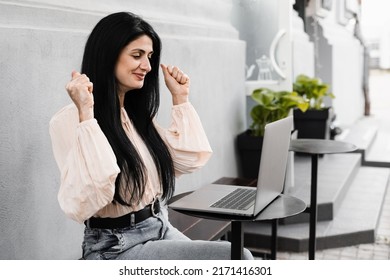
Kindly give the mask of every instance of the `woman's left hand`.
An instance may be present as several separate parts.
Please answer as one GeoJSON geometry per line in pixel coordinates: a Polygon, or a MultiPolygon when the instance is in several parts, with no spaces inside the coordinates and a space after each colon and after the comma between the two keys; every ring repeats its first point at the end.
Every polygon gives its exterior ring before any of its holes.
{"type": "Polygon", "coordinates": [[[161,67],[163,72],[165,83],[172,95],[173,103],[175,105],[181,104],[187,102],[188,102],[189,88],[190,84],[190,80],[188,76],[184,73],[176,66],[167,66],[161,63],[161,67]]]}

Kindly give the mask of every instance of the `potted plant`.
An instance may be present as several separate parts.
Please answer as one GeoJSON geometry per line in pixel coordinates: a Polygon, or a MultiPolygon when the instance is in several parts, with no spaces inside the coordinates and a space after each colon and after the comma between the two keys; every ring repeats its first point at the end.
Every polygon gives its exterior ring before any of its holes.
{"type": "Polygon", "coordinates": [[[298,110],[294,110],[294,126],[298,133],[298,138],[330,139],[330,124],[333,117],[333,112],[331,107],[325,107],[324,102],[324,97],[332,98],[336,97],[329,91],[329,85],[321,81],[321,79],[314,77],[309,77],[305,75],[298,75],[293,85],[293,90],[309,102],[309,108],[304,112],[298,110]]]}
{"type": "Polygon", "coordinates": [[[251,96],[256,103],[256,104],[251,110],[250,115],[252,119],[252,122],[249,129],[237,136],[237,145],[239,156],[241,170],[240,171],[242,177],[247,178],[257,178],[261,154],[261,150],[265,126],[269,123],[286,117],[290,114],[291,109],[298,108],[299,110],[306,111],[309,106],[308,101],[306,100],[295,92],[283,91],[276,91],[266,88],[261,88],[254,90],[251,96]]]}

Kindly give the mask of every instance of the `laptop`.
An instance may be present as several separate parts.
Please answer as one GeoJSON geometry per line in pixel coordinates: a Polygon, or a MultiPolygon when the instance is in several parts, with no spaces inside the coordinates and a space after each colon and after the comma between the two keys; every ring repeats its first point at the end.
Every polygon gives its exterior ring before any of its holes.
{"type": "Polygon", "coordinates": [[[293,116],[289,117],[267,124],[265,130],[262,147],[262,151],[258,176],[257,187],[251,187],[217,184],[207,184],[195,190],[191,193],[169,204],[169,207],[176,210],[188,210],[198,212],[203,212],[251,217],[257,215],[282,193],[284,186],[288,158],[291,135],[293,124],[293,116]]]}

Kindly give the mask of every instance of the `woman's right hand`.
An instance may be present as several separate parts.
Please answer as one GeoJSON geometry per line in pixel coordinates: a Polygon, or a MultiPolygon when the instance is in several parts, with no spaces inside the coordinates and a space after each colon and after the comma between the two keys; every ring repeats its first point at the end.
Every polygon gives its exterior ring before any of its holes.
{"type": "Polygon", "coordinates": [[[81,74],[76,71],[72,71],[72,77],[71,81],[66,84],[66,89],[70,97],[75,104],[78,109],[79,113],[79,118],[80,122],[94,118],[93,107],[94,103],[93,98],[93,84],[85,74],[81,74]]]}

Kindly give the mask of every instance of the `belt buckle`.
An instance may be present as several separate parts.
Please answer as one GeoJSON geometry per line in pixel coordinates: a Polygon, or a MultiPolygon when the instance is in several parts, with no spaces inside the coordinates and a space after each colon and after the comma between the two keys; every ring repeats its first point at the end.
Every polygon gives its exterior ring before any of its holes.
{"type": "Polygon", "coordinates": [[[130,216],[130,227],[133,228],[134,228],[136,224],[135,215],[133,212],[130,216]]]}
{"type": "Polygon", "coordinates": [[[153,217],[157,217],[157,214],[159,213],[155,213],[155,204],[157,200],[155,199],[154,199],[151,205],[151,213],[153,217]]]}

